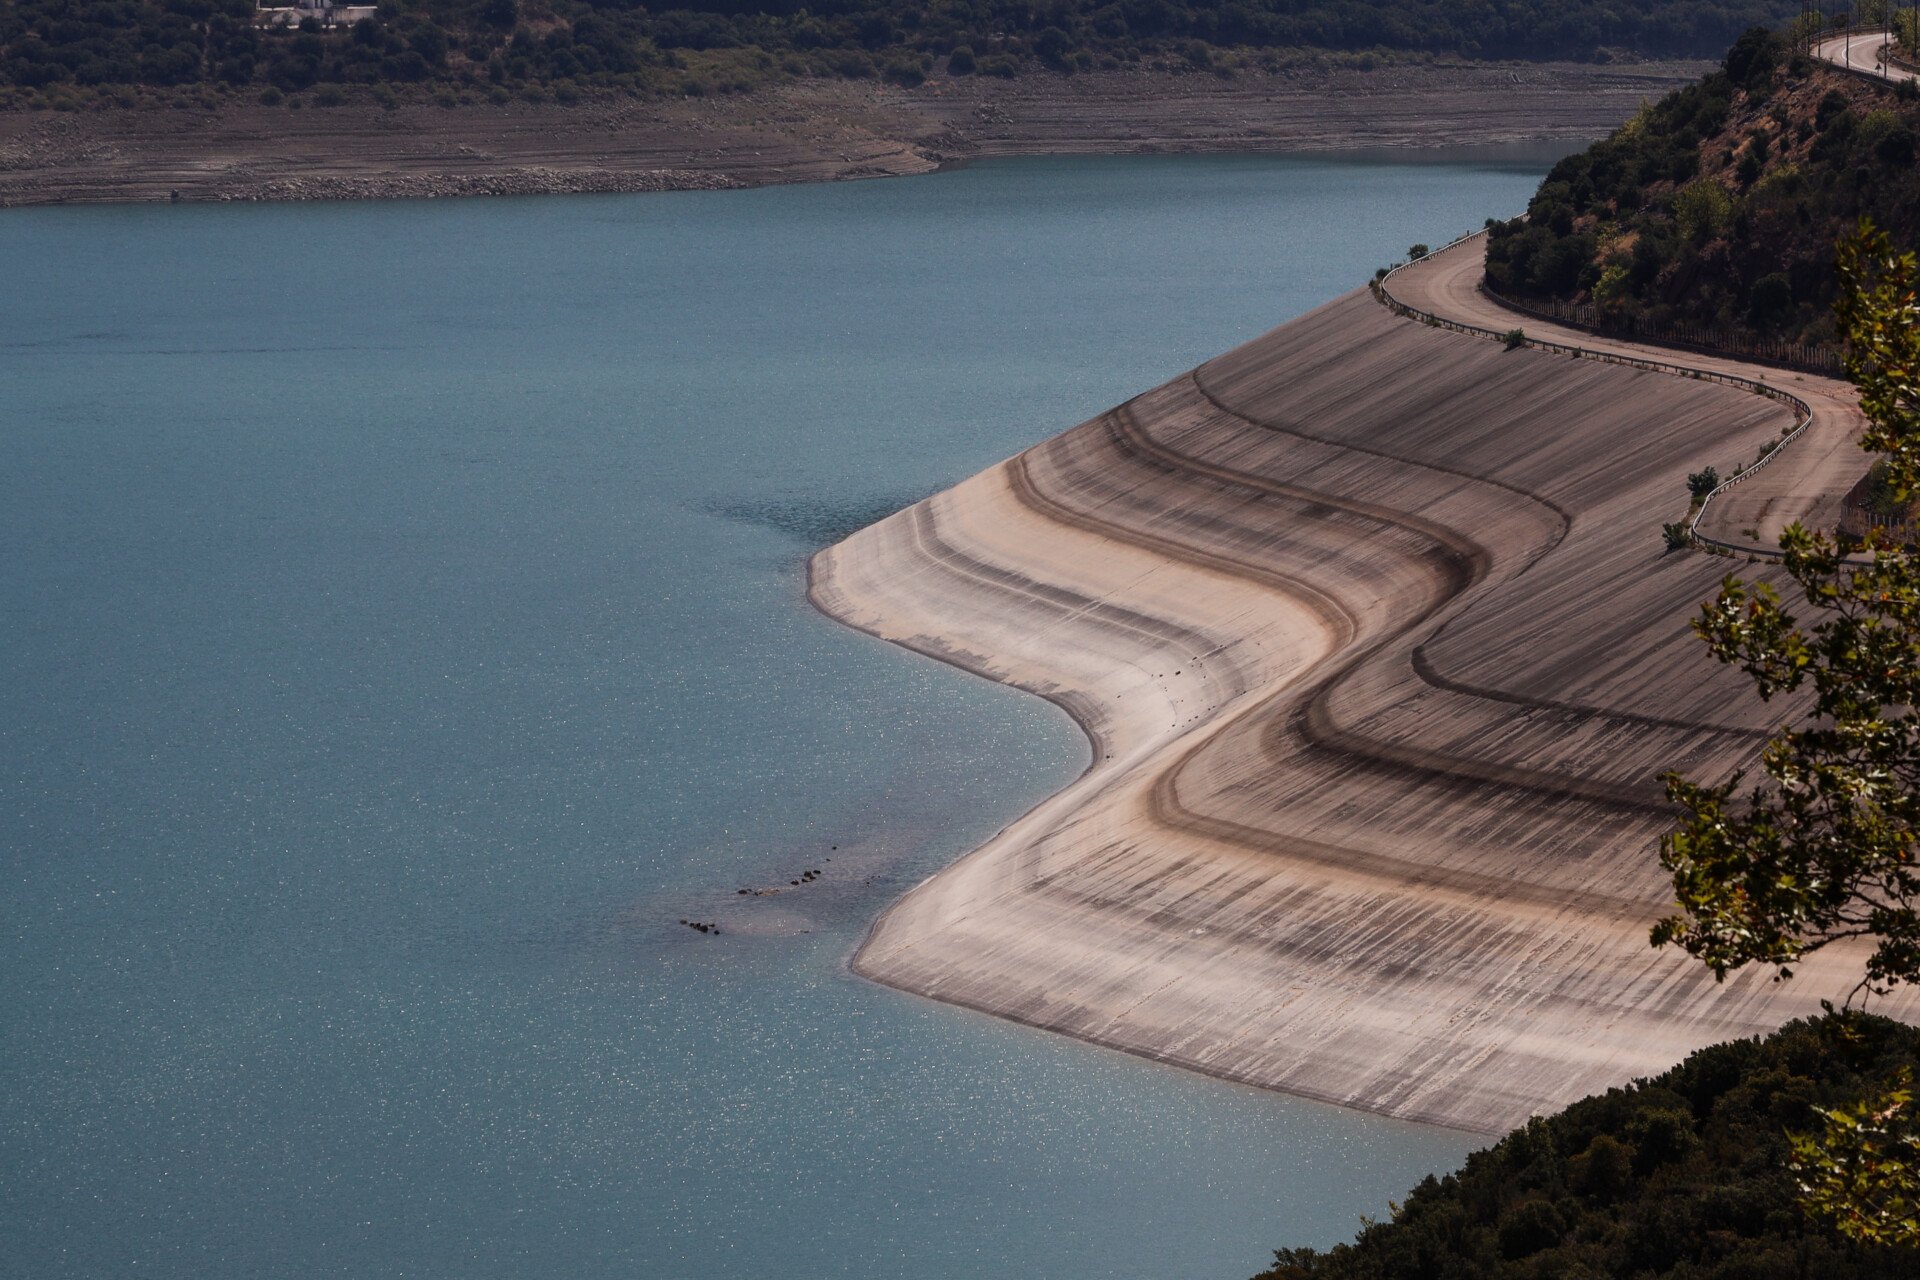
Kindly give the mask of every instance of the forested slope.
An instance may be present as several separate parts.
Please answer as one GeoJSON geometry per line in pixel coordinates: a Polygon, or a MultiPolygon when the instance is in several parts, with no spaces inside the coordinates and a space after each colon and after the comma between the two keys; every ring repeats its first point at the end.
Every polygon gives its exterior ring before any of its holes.
{"type": "Polygon", "coordinates": [[[257,29],[253,0],[11,0],[0,7],[0,88],[89,99],[103,87],[267,87],[290,93],[318,85],[441,83],[515,91],[529,85],[673,92],[726,90],[795,75],[881,76],[916,84],[927,75],[1089,70],[1155,63],[1224,74],[1250,62],[1272,65],[1305,52],[1589,60],[1617,55],[1711,57],[1749,23],[1781,21],[1795,11],[1785,0],[1482,0],[1466,4],[1421,0],[947,0],[904,4],[875,0],[689,0],[671,7],[644,6],[629,0],[382,0],[377,17],[351,28],[276,32],[257,29]]]}
{"type": "Polygon", "coordinates": [[[1494,226],[1488,256],[1488,282],[1513,297],[1593,304],[1600,319],[1654,333],[1675,325],[1700,325],[1737,340],[1757,336],[1818,343],[1832,340],[1833,247],[1864,215],[1910,246],[1920,237],[1920,96],[1860,81],[1793,52],[1777,35],[1755,30],[1736,43],[1719,71],[1647,108],[1610,137],[1554,167],[1531,202],[1525,218],[1494,226]]]}

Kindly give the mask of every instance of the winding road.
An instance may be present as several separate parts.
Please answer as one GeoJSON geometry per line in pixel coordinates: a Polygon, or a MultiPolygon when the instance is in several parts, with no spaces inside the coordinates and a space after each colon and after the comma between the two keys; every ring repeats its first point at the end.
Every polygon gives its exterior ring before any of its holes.
{"type": "MultiPolygon", "coordinates": [[[[1658,525],[1684,511],[1689,470],[1747,459],[1794,421],[1787,405],[1718,383],[1501,344],[1404,319],[1359,290],[824,550],[811,563],[811,599],[844,623],[1056,701],[1086,729],[1093,757],[1084,776],[890,908],[853,961],[857,971],[897,987],[1235,1080],[1486,1133],[1667,1065],[1705,1043],[1767,1030],[1850,988],[1858,957],[1823,952],[1786,985],[1749,973],[1719,985],[1684,957],[1648,948],[1647,929],[1669,900],[1652,848],[1670,821],[1656,777],[1666,767],[1711,777],[1751,763],[1782,705],[1762,704],[1704,653],[1687,622],[1729,566],[1723,557],[1664,551],[1658,525]]],[[[1723,523],[1773,526],[1830,509],[1863,466],[1843,387],[1724,361],[1729,371],[1783,379],[1815,407],[1816,425],[1728,505],[1723,523]]],[[[1400,270],[1391,287],[1436,314],[1501,330],[1515,321],[1477,291],[1477,239],[1400,270]]]]}
{"type": "Polygon", "coordinates": [[[1810,51],[1815,57],[1845,69],[1886,81],[1891,84],[1916,79],[1916,73],[1904,67],[1887,63],[1882,53],[1890,38],[1885,30],[1855,31],[1826,36],[1816,41],[1810,51]]]}

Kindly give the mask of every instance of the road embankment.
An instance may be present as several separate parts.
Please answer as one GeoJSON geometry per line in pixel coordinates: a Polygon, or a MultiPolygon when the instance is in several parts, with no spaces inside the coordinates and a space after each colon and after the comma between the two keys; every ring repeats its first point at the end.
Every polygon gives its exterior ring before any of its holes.
{"type": "MultiPolygon", "coordinates": [[[[1658,525],[1685,507],[1685,474],[1702,460],[1750,455],[1793,417],[1781,403],[1715,383],[1503,345],[1401,319],[1363,292],[1345,297],[820,552],[812,566],[811,598],[845,623],[1059,702],[1087,729],[1094,761],[1082,778],[890,908],[854,961],[857,971],[893,986],[1235,1080],[1398,1116],[1488,1133],[1672,1063],[1703,1044],[1766,1030],[1852,985],[1846,955],[1819,955],[1785,986],[1748,974],[1718,985],[1682,956],[1649,949],[1646,930],[1668,899],[1653,847],[1669,820],[1656,775],[1673,766],[1712,777],[1752,761],[1781,707],[1758,704],[1689,635],[1688,620],[1728,567],[1721,557],[1665,552],[1658,525]]],[[[1398,285],[1443,293],[1458,283],[1442,259],[1396,275],[1398,285]]],[[[1820,483],[1796,496],[1780,465],[1770,519],[1823,502],[1820,483]]]]}

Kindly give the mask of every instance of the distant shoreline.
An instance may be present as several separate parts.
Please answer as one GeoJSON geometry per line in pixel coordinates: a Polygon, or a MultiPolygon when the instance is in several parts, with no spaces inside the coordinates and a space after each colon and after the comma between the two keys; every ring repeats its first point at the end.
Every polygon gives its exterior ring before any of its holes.
{"type": "Polygon", "coordinates": [[[273,107],[249,103],[197,109],[20,110],[0,113],[0,207],[56,204],[392,198],[734,188],[911,174],[995,156],[1152,153],[1308,153],[1334,150],[1588,140],[1624,121],[1641,102],[1697,78],[1705,62],[1656,62],[1610,66],[1460,62],[1236,76],[1133,72],[935,80],[913,90],[866,81],[800,81],[746,95],[654,101],[616,99],[562,106],[554,104],[273,107]]]}

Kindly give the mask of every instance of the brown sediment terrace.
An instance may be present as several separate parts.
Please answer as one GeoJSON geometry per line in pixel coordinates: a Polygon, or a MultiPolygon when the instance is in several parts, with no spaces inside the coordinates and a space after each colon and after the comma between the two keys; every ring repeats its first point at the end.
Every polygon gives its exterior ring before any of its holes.
{"type": "Polygon", "coordinates": [[[568,106],[527,103],[442,107],[416,102],[388,110],[367,101],[334,107],[269,107],[231,97],[206,109],[0,110],[0,207],[64,202],[281,200],[707,189],[922,173],[942,164],[995,156],[1169,152],[1310,152],[1338,148],[1415,148],[1537,140],[1579,145],[1612,129],[1640,103],[1698,78],[1710,65],[1693,61],[1615,65],[1444,63],[1383,66],[1375,71],[1302,69],[1233,77],[1147,72],[939,79],[913,90],[865,81],[805,80],[740,95],[670,100],[611,98],[568,106]]]}
{"type": "MultiPolygon", "coordinates": [[[[1083,777],[890,908],[853,961],[857,972],[896,987],[1235,1080],[1401,1117],[1489,1132],[1672,1064],[1699,1045],[1764,1031],[1850,988],[1858,958],[1823,952],[1786,985],[1749,973],[1719,985],[1684,956],[1650,949],[1646,930],[1669,900],[1654,844],[1671,820],[1656,775],[1670,766],[1715,776],[1752,762],[1782,706],[1761,704],[1688,633],[1689,619],[1727,571],[1772,572],[1707,554],[1665,552],[1658,526],[1683,512],[1687,471],[1749,458],[1794,419],[1783,403],[1717,383],[1500,344],[1403,319],[1363,290],[1341,298],[822,551],[812,563],[811,599],[846,624],[1056,701],[1086,729],[1094,757],[1083,777]]],[[[1865,460],[1852,445],[1858,414],[1838,383],[1728,365],[1787,386],[1814,407],[1814,422],[1782,460],[1726,496],[1707,531],[1731,539],[1834,512],[1865,460]]],[[[1394,276],[1394,295],[1417,309],[1502,329],[1515,322],[1477,292],[1477,239],[1394,276]]]]}

